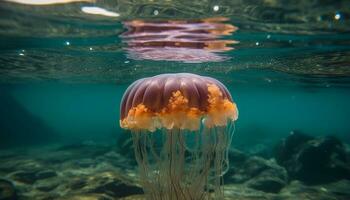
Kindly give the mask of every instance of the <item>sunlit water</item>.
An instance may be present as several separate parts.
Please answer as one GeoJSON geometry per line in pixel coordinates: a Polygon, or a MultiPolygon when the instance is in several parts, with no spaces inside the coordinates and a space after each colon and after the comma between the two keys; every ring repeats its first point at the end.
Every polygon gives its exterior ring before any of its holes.
{"type": "Polygon", "coordinates": [[[139,78],[165,73],[187,72],[214,77],[224,83],[230,91],[240,110],[232,145],[241,150],[254,152],[260,146],[272,146],[293,131],[300,131],[313,136],[333,135],[349,143],[350,83],[350,7],[347,1],[326,2],[312,1],[300,1],[296,4],[288,1],[257,1],[253,2],[227,1],[167,1],[163,2],[149,1],[86,1],[56,4],[38,5],[30,1],[0,1],[0,144],[2,148],[35,143],[91,141],[113,141],[123,132],[119,126],[119,106],[122,95],[128,85],[139,78]]]}

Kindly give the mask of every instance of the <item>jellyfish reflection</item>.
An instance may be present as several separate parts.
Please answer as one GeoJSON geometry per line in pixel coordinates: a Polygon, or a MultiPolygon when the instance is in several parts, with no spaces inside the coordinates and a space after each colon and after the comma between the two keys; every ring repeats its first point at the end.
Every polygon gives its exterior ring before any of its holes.
{"type": "Polygon", "coordinates": [[[228,169],[228,151],[234,130],[234,122],[238,116],[238,110],[228,91],[222,83],[215,79],[186,73],[178,74],[164,74],[139,80],[130,85],[124,94],[121,104],[121,115],[120,124],[122,128],[131,130],[133,137],[135,156],[139,166],[141,182],[148,199],[159,200],[179,199],[184,200],[195,199],[219,199],[223,197],[222,176],[228,169]],[[210,194],[209,190],[214,192],[210,194]]]}
{"type": "Polygon", "coordinates": [[[227,20],[226,18],[209,18],[209,19],[186,21],[177,20],[161,21],[148,21],[136,20],[124,22],[124,24],[128,31],[121,35],[128,45],[127,49],[128,57],[136,60],[145,59],[154,60],[177,61],[195,63],[214,61],[222,61],[228,58],[224,56],[216,53],[227,51],[233,49],[227,45],[238,43],[236,42],[238,41],[218,39],[224,35],[229,35],[238,29],[237,27],[223,22],[227,20]]]}

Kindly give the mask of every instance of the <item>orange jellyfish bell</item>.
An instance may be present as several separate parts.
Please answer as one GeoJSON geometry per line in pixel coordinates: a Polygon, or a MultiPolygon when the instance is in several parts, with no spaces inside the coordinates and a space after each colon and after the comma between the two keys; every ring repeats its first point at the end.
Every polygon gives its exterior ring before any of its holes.
{"type": "Polygon", "coordinates": [[[236,105],[233,101],[229,92],[223,84],[214,78],[187,73],[180,73],[176,74],[163,74],[152,77],[140,79],[131,84],[124,94],[121,102],[120,115],[121,116],[120,123],[121,127],[125,129],[138,130],[147,130],[152,132],[158,129],[164,128],[169,129],[179,129],[198,130],[202,122],[206,127],[221,126],[226,126],[228,120],[235,121],[238,117],[238,111],[236,105]]]}

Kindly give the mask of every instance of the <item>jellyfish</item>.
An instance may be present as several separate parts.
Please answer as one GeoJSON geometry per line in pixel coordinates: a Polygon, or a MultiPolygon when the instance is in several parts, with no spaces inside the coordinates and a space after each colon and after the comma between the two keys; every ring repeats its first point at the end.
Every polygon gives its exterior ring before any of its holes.
{"type": "Polygon", "coordinates": [[[132,135],[134,152],[140,175],[140,181],[147,199],[158,200],[185,200],[220,199],[224,197],[222,176],[226,173],[229,167],[228,152],[234,131],[234,123],[238,116],[238,110],[227,88],[220,82],[214,78],[187,73],[180,73],[176,74],[163,74],[138,80],[131,84],[123,95],[120,108],[120,126],[124,129],[129,129],[132,135]]]}

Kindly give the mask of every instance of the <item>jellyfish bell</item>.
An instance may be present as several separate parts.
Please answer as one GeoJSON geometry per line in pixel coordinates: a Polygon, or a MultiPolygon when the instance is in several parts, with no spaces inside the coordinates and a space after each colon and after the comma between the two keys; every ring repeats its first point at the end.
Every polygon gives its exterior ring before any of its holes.
{"type": "Polygon", "coordinates": [[[199,130],[200,120],[204,119],[206,127],[221,126],[226,126],[227,120],[237,120],[238,114],[236,104],[232,101],[232,97],[224,85],[215,79],[187,73],[181,73],[179,74],[164,74],[139,80],[134,83],[128,88],[123,97],[121,105],[121,119],[120,124],[122,128],[129,129],[144,129],[152,132],[163,127],[169,129],[176,128],[180,129],[199,130]]]}
{"type": "Polygon", "coordinates": [[[135,156],[139,166],[141,182],[148,199],[199,199],[222,198],[223,194],[222,187],[222,176],[228,169],[228,151],[234,130],[234,122],[238,117],[237,107],[226,87],[220,82],[213,78],[186,73],[164,74],[139,80],[130,85],[122,97],[120,112],[120,127],[131,130],[134,144],[135,156]],[[209,191],[211,188],[214,192],[212,195],[209,191]]]}

